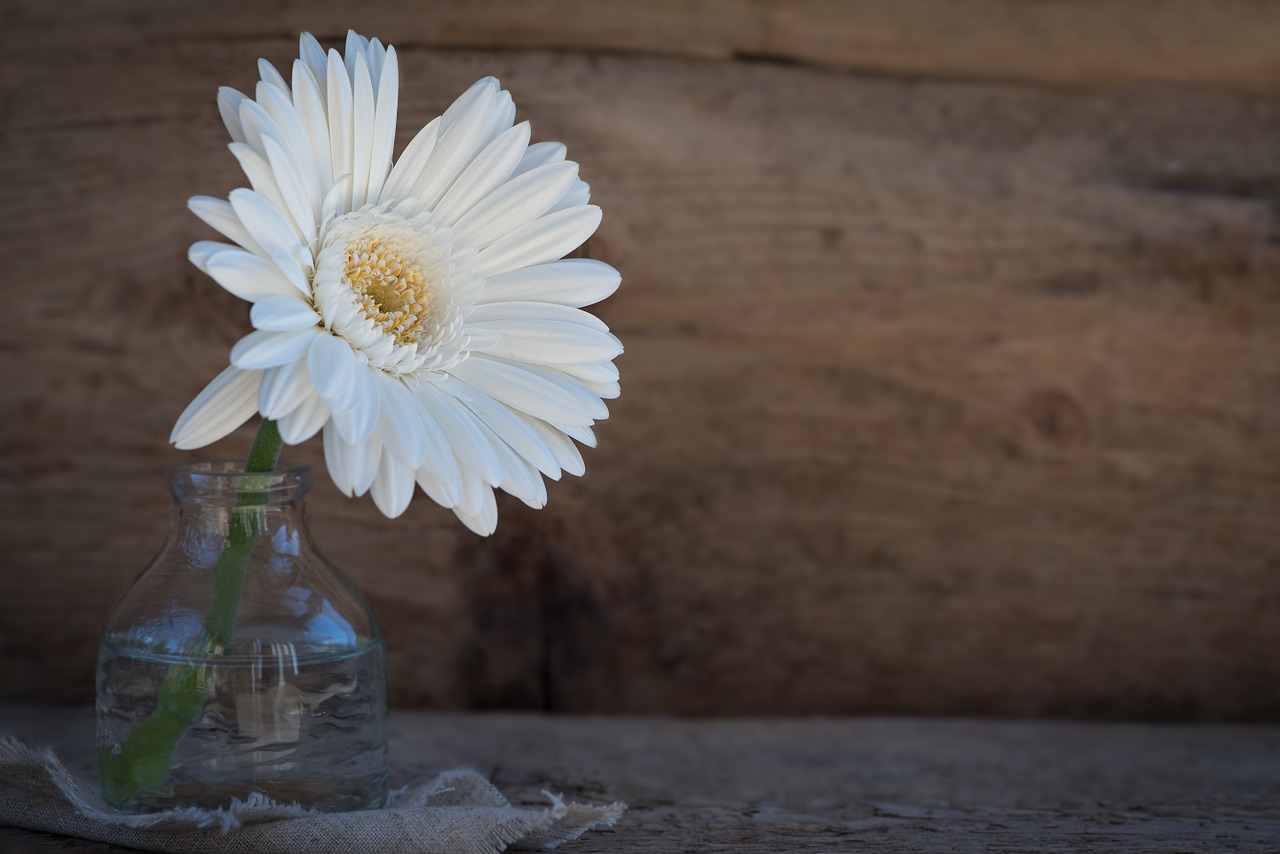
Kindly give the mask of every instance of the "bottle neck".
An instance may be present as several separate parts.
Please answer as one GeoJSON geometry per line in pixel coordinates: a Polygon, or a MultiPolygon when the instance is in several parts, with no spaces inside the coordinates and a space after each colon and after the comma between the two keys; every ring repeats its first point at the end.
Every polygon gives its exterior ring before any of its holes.
{"type": "Polygon", "coordinates": [[[311,482],[310,468],[303,466],[288,466],[268,473],[245,473],[238,462],[189,464],[173,468],[170,479],[173,502],[170,539],[186,554],[194,567],[212,567],[235,531],[241,537],[248,535],[258,544],[253,548],[284,557],[298,555],[310,545],[304,501],[311,482]]]}
{"type": "Polygon", "coordinates": [[[306,465],[283,465],[271,472],[245,472],[243,463],[234,461],[190,463],[174,467],[170,470],[170,487],[175,503],[179,505],[198,504],[227,507],[300,505],[312,482],[311,469],[306,465]]]}

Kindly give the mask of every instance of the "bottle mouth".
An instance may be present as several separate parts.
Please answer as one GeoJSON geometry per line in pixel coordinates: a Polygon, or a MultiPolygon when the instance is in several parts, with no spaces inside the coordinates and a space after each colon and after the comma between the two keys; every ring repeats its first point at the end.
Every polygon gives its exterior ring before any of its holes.
{"type": "Polygon", "coordinates": [[[217,501],[228,500],[241,503],[276,504],[292,502],[302,497],[310,488],[312,481],[311,466],[282,462],[271,472],[245,472],[243,461],[223,460],[186,463],[172,466],[169,471],[171,489],[176,501],[217,501]]]}

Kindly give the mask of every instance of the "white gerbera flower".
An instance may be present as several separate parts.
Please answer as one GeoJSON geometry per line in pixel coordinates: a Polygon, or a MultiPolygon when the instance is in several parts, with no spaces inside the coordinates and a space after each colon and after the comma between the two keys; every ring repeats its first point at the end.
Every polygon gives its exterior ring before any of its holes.
{"type": "Polygon", "coordinates": [[[252,189],[234,189],[227,200],[192,197],[191,211],[238,246],[201,240],[189,250],[192,262],[230,292],[250,302],[253,331],[233,346],[230,365],[185,409],[170,438],[181,449],[199,448],[223,437],[257,413],[276,421],[283,441],[298,444],[322,430],[327,466],[336,485],[348,495],[371,494],[380,511],[393,518],[406,510],[416,484],[475,531],[486,536],[496,528],[495,486],[538,508],[547,500],[541,475],[582,474],[585,465],[572,439],[593,447],[592,424],[608,415],[603,401],[620,393],[614,359],[623,348],[601,321],[581,309],[614,293],[621,278],[611,266],[590,259],[561,259],[595,232],[601,217],[562,144],[530,143],[529,123],[514,124],[513,100],[492,77],[481,80],[420,131],[392,166],[399,80],[395,50],[350,32],[344,56],[304,34],[289,82],[263,60],[254,99],[223,87],[217,103],[252,189]]]}

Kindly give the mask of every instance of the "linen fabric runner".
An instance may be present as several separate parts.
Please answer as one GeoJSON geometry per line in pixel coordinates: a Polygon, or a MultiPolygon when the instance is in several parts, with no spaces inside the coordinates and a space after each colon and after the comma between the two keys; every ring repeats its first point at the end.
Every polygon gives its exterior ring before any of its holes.
{"type": "Polygon", "coordinates": [[[490,854],[516,848],[551,848],[573,840],[592,828],[613,826],[627,808],[621,803],[598,806],[570,803],[548,792],[548,808],[513,807],[485,777],[471,770],[448,771],[427,782],[394,792],[387,806],[379,809],[339,813],[316,812],[293,804],[281,804],[259,794],[222,809],[181,808],[158,813],[132,814],[115,811],[92,787],[72,774],[51,750],[33,748],[11,738],[0,738],[0,824],[78,837],[147,851],[306,854],[322,851],[353,850],[455,854],[490,854]]]}

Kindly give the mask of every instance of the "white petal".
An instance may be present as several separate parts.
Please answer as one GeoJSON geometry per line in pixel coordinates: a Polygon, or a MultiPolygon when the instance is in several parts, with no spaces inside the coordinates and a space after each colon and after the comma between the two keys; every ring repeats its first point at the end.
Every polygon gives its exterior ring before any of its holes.
{"type": "Polygon", "coordinates": [[[476,81],[446,109],[442,116],[446,129],[455,125],[482,121],[494,107],[494,102],[501,90],[498,80],[490,75],[476,81]]]}
{"type": "Polygon", "coordinates": [[[501,484],[499,488],[514,496],[533,509],[540,509],[546,506],[547,500],[546,484],[534,469],[526,463],[522,463],[518,470],[509,470],[510,477],[501,484]]]}
{"type": "MultiPolygon", "coordinates": [[[[275,86],[260,85],[259,101],[275,122],[282,136],[283,144],[299,175],[311,211],[312,221],[319,210],[323,196],[315,156],[315,151],[303,120],[293,100],[275,86]]],[[[326,155],[326,178],[328,168],[326,155]]]]}
{"type": "MultiPolygon", "coordinates": [[[[520,458],[554,479],[559,478],[559,467],[555,459],[555,455],[538,434],[525,421],[518,413],[503,404],[484,394],[472,394],[466,402],[466,406],[478,416],[479,421],[492,433],[495,440],[495,449],[501,461],[505,450],[511,450],[520,458]]],[[[510,459],[503,462],[503,472],[509,472],[512,467],[510,459]]],[[[517,497],[524,497],[528,493],[520,493],[517,497]]]]}
{"type": "Polygon", "coordinates": [[[502,133],[513,127],[516,110],[511,94],[504,90],[500,90],[493,110],[490,116],[490,127],[486,139],[486,145],[502,133]]]}
{"type": "Polygon", "coordinates": [[[490,536],[496,528],[497,515],[496,502],[492,489],[486,486],[476,478],[466,478],[464,482],[464,491],[462,499],[457,507],[453,508],[456,516],[471,530],[481,536],[490,536]]]}
{"type": "MultiPolygon", "coordinates": [[[[290,216],[303,243],[308,243],[315,235],[317,225],[315,217],[319,204],[318,197],[313,205],[312,197],[297,163],[281,142],[269,137],[264,139],[268,164],[276,180],[276,187],[284,202],[284,209],[290,216]]],[[[315,191],[318,196],[318,184],[315,191]]]]}
{"type": "MultiPolygon", "coordinates": [[[[295,289],[293,296],[300,295],[307,300],[311,300],[311,285],[300,267],[297,259],[289,257],[282,252],[276,252],[271,255],[271,259],[287,280],[295,289]]],[[[307,250],[299,248],[305,254],[307,250]]]]}
{"type": "Polygon", "coordinates": [[[491,276],[517,269],[560,259],[567,253],[581,245],[598,227],[601,217],[600,209],[595,206],[586,206],[548,214],[517,229],[480,252],[475,267],[477,274],[491,276]]]}
{"type": "Polygon", "coordinates": [[[481,200],[508,181],[528,144],[530,136],[529,122],[521,122],[502,134],[487,146],[463,172],[432,212],[437,220],[447,225],[453,224],[481,200]]]}
{"type": "Polygon", "coordinates": [[[620,387],[619,382],[614,381],[610,382],[586,382],[583,384],[585,388],[598,397],[602,399],[614,399],[620,396],[620,387]]]}
{"type": "Polygon", "coordinates": [[[434,207],[459,174],[491,140],[490,131],[494,124],[494,112],[502,108],[497,81],[492,78],[485,78],[475,84],[449,107],[441,118],[440,139],[412,191],[412,195],[422,200],[427,207],[434,207]]]}
{"type": "MultiPolygon", "coordinates": [[[[300,37],[300,59],[312,75],[314,80],[323,85],[326,79],[327,69],[327,58],[324,50],[317,40],[309,33],[303,33],[300,37]]],[[[295,78],[294,92],[297,90],[297,82],[295,78]]],[[[324,90],[320,89],[321,97],[325,94],[324,90]]]]}
{"type": "Polygon", "coordinates": [[[231,363],[240,369],[257,370],[279,366],[300,358],[305,354],[313,339],[322,334],[315,327],[301,330],[288,332],[267,331],[263,330],[253,332],[241,339],[233,347],[231,353],[231,363]]]}
{"type": "Polygon", "coordinates": [[[278,420],[291,413],[306,400],[313,397],[319,400],[310,381],[307,371],[306,360],[298,359],[286,364],[263,371],[261,385],[258,398],[258,408],[265,418],[278,420]]]}
{"type": "Polygon", "coordinates": [[[456,222],[453,231],[453,243],[466,246],[484,247],[530,223],[550,209],[565,193],[576,179],[578,164],[571,162],[562,162],[539,167],[506,183],[480,201],[456,222]]]}
{"type": "MultiPolygon", "coordinates": [[[[233,143],[227,146],[236,158],[255,192],[268,202],[281,214],[288,214],[288,208],[279,188],[273,170],[266,157],[244,143],[233,143]]],[[[303,239],[301,230],[290,217],[286,221],[294,233],[295,241],[303,239]]]]}
{"type": "Polygon", "coordinates": [[[466,392],[466,406],[460,410],[470,417],[472,430],[480,441],[485,443],[498,461],[499,477],[495,487],[500,487],[531,506],[540,507],[547,501],[547,490],[536,469],[509,445],[490,424],[490,412],[485,410],[486,405],[494,407],[494,420],[501,419],[498,410],[506,410],[510,415],[512,411],[452,378],[449,382],[449,393],[466,392]],[[476,415],[480,411],[486,411],[484,416],[476,415]]]}
{"type": "Polygon", "coordinates": [[[549,210],[553,212],[575,207],[586,206],[590,201],[590,188],[587,183],[579,179],[574,181],[566,192],[549,210]]]}
{"type": "Polygon", "coordinates": [[[369,201],[377,201],[380,197],[392,162],[396,129],[399,81],[398,74],[398,60],[394,46],[384,49],[374,40],[370,54],[372,71],[377,94],[375,123],[373,129],[369,171],[368,194],[369,201]]]}
{"type": "Polygon", "coordinates": [[[302,329],[315,325],[322,319],[304,300],[291,296],[270,296],[256,301],[250,312],[250,319],[253,326],[259,330],[292,331],[302,329]]]}
{"type": "Polygon", "coordinates": [[[593,259],[575,258],[523,268],[488,278],[476,302],[484,303],[514,300],[534,300],[576,307],[591,305],[608,297],[616,291],[620,283],[620,273],[609,265],[593,259]]]}
{"type": "Polygon", "coordinates": [[[383,454],[381,446],[375,441],[363,441],[352,445],[351,450],[353,481],[352,485],[355,495],[362,495],[368,492],[377,474],[378,464],[383,454]]]}
{"type": "Polygon", "coordinates": [[[306,397],[297,407],[277,421],[278,430],[284,442],[292,445],[301,444],[316,434],[325,424],[329,417],[329,412],[317,395],[312,394],[306,397]]]}
{"type": "MultiPolygon", "coordinates": [[[[327,81],[327,110],[331,164],[331,180],[336,181],[339,176],[351,173],[352,151],[352,97],[350,76],[345,69],[341,55],[331,49],[328,56],[327,81]]],[[[349,195],[343,207],[343,211],[352,209],[349,195]]]]}
{"type": "Polygon", "coordinates": [[[591,428],[583,427],[570,427],[563,430],[568,436],[589,448],[596,448],[597,441],[591,428]]]}
{"type": "Polygon", "coordinates": [[[445,383],[424,383],[414,390],[415,395],[424,406],[430,418],[438,425],[446,440],[449,447],[466,469],[474,472],[490,485],[497,485],[502,479],[501,467],[490,443],[477,425],[475,416],[453,396],[445,393],[438,387],[445,383]]]}
{"type": "Polygon", "coordinates": [[[454,476],[452,480],[447,480],[438,476],[435,470],[429,464],[416,470],[414,474],[416,482],[431,499],[442,506],[452,508],[459,502],[461,494],[461,478],[457,474],[457,462],[451,455],[450,462],[453,466],[454,476]]]}
{"type": "Polygon", "coordinates": [[[233,141],[242,143],[245,139],[244,131],[239,118],[239,110],[241,102],[247,98],[244,94],[230,87],[220,87],[218,91],[217,102],[221,117],[233,141]]]}
{"type": "Polygon", "coordinates": [[[258,61],[258,68],[261,81],[278,89],[284,94],[289,94],[289,87],[275,67],[265,60],[260,58],[258,61]]]}
{"type": "Polygon", "coordinates": [[[490,500],[485,506],[485,512],[477,516],[470,516],[461,512],[458,508],[454,508],[454,512],[458,519],[472,532],[485,537],[492,535],[496,527],[496,506],[492,501],[492,491],[489,492],[490,500]]]}
{"type": "Polygon", "coordinates": [[[207,264],[213,256],[226,251],[241,251],[230,245],[215,241],[202,240],[194,243],[188,248],[188,260],[202,272],[208,273],[207,264]]]}
{"type": "Polygon", "coordinates": [[[241,124],[243,128],[245,140],[243,144],[251,150],[261,155],[265,155],[264,138],[271,136],[280,137],[274,121],[266,110],[254,100],[246,98],[239,106],[241,124]]]}
{"type": "Polygon", "coordinates": [[[499,339],[475,349],[503,358],[535,364],[556,365],[590,364],[610,361],[622,353],[622,346],[612,334],[598,331],[577,323],[537,320],[518,324],[496,323],[478,325],[481,330],[499,333],[499,339]]]}
{"type": "MultiPolygon", "coordinates": [[[[527,505],[536,509],[544,507],[547,500],[546,486],[537,469],[501,440],[494,434],[493,439],[495,446],[503,460],[504,477],[498,487],[517,498],[527,505]]],[[[556,468],[556,479],[560,471],[556,468]]]]}
{"type": "Polygon", "coordinates": [[[249,301],[256,301],[272,297],[294,297],[298,291],[276,264],[263,258],[245,251],[232,249],[212,255],[205,264],[206,272],[225,289],[239,298],[249,301]]]}
{"type": "Polygon", "coordinates": [[[416,469],[422,465],[428,452],[428,441],[420,412],[421,405],[401,381],[381,372],[371,372],[379,395],[380,419],[377,430],[379,437],[387,452],[394,456],[411,470],[416,469]]]}
{"type": "Polygon", "coordinates": [[[574,476],[582,476],[585,472],[585,464],[580,452],[571,440],[560,430],[538,419],[528,419],[531,427],[539,433],[555,455],[558,464],[562,470],[574,476]]]}
{"type": "Polygon", "coordinates": [[[351,189],[351,174],[339,175],[323,201],[320,222],[326,222],[333,216],[347,211],[351,189]]]}
{"type": "Polygon", "coordinates": [[[257,398],[261,373],[257,371],[245,371],[232,366],[223,370],[188,406],[180,416],[171,433],[170,440],[178,449],[187,450],[205,446],[224,437],[240,426],[257,412],[257,398]]]}
{"type": "Polygon", "coordinates": [[[556,366],[556,370],[584,383],[601,383],[616,382],[619,378],[618,368],[610,361],[597,364],[585,365],[572,365],[556,366]]]}
{"type": "Polygon", "coordinates": [[[322,439],[326,465],[330,478],[338,490],[346,496],[353,496],[351,463],[350,454],[351,448],[341,440],[335,427],[330,423],[324,429],[322,439]]]}
{"type": "Polygon", "coordinates": [[[603,403],[569,378],[556,382],[549,372],[540,373],[532,368],[525,368],[476,355],[453,368],[451,374],[510,407],[554,424],[564,423],[588,426],[594,421],[607,417],[607,410],[603,403]]]}
{"type": "Polygon", "coordinates": [[[438,133],[441,121],[438,116],[421,129],[405,149],[392,169],[380,194],[379,201],[384,202],[400,199],[409,196],[438,141],[438,133]]]}
{"type": "Polygon", "coordinates": [[[321,334],[312,341],[307,357],[310,380],[331,411],[344,411],[353,407],[357,401],[355,382],[356,371],[367,370],[358,364],[354,352],[345,341],[331,334],[321,334]]]}
{"type": "Polygon", "coordinates": [[[266,256],[264,250],[251,235],[235,213],[230,203],[224,200],[206,196],[193,196],[188,201],[188,207],[197,217],[229,239],[253,253],[266,256]]]}
{"type": "MultiPolygon", "coordinates": [[[[386,66],[388,61],[388,51],[376,37],[369,40],[366,53],[375,91],[381,95],[382,90],[383,70],[386,66]]],[[[390,48],[391,60],[393,68],[395,64],[394,48],[390,48]]],[[[390,84],[398,87],[398,78],[390,84]]]]}
{"type": "Polygon", "coordinates": [[[229,198],[232,208],[239,219],[268,257],[277,252],[291,258],[295,258],[301,243],[291,222],[285,219],[285,215],[263,196],[253,191],[241,188],[230,191],[229,198]]]}
{"type": "Polygon", "coordinates": [[[353,29],[348,28],[343,54],[346,69],[349,77],[354,79],[358,60],[363,60],[367,63],[367,48],[368,40],[360,35],[353,29]]]}
{"type": "MultiPolygon", "coordinates": [[[[412,381],[405,387],[413,399],[413,410],[421,422],[423,438],[427,446],[423,462],[419,467],[419,471],[427,471],[435,489],[453,497],[450,502],[439,502],[450,506],[455,503],[461,491],[458,464],[455,454],[438,422],[420,399],[421,384],[412,381]]],[[[427,490],[437,502],[433,491],[427,490]]]]}
{"type": "MultiPolygon", "coordinates": [[[[592,414],[594,420],[604,420],[609,417],[607,407],[600,398],[605,396],[597,392],[597,387],[604,387],[612,384],[614,393],[608,397],[617,397],[618,386],[616,379],[603,381],[587,380],[576,377],[570,372],[581,366],[542,366],[523,363],[513,363],[519,368],[559,388],[561,392],[574,398],[584,410],[592,414]]],[[[557,427],[573,423],[567,419],[546,418],[557,427]]],[[[603,363],[615,373],[617,369],[610,363],[603,363]]]]}
{"type": "Polygon", "coordinates": [[[524,154],[513,175],[514,177],[540,166],[565,160],[567,154],[567,150],[563,143],[548,141],[531,144],[524,154]]]}
{"type": "Polygon", "coordinates": [[[310,146],[317,171],[317,183],[322,198],[332,184],[330,150],[326,109],[322,84],[318,83],[307,63],[300,60],[293,65],[293,104],[310,146]]]}
{"type": "Polygon", "coordinates": [[[351,443],[363,443],[372,436],[379,422],[380,410],[380,399],[373,375],[376,370],[358,364],[352,376],[353,405],[347,409],[333,412],[332,419],[344,440],[351,443]]]}
{"type": "Polygon", "coordinates": [[[492,488],[482,480],[476,477],[475,474],[464,469],[464,474],[462,482],[462,491],[458,504],[455,509],[471,516],[475,516],[482,512],[484,502],[483,495],[487,493],[492,494],[492,488]]]}
{"type": "Polygon", "coordinates": [[[483,324],[502,324],[513,325],[528,321],[542,320],[581,324],[587,328],[602,332],[608,332],[608,326],[594,315],[576,308],[551,303],[527,301],[488,302],[475,307],[468,319],[468,323],[483,324]]]}
{"type": "Polygon", "coordinates": [[[395,518],[401,515],[408,506],[412,498],[415,483],[413,469],[406,466],[391,454],[384,450],[378,468],[377,474],[371,485],[371,497],[378,508],[387,518],[395,518]]]}
{"type": "Polygon", "coordinates": [[[352,444],[344,441],[332,423],[325,427],[323,440],[327,467],[336,486],[345,494],[351,496],[364,494],[373,482],[382,450],[376,440],[352,444]]]}
{"type": "Polygon", "coordinates": [[[360,55],[355,58],[355,66],[352,81],[353,90],[352,119],[352,159],[350,169],[353,176],[352,197],[352,209],[358,209],[368,201],[370,160],[375,122],[375,96],[366,57],[360,55]]]}
{"type": "Polygon", "coordinates": [[[446,507],[452,507],[458,504],[461,499],[464,468],[456,456],[449,454],[441,458],[429,458],[415,473],[415,478],[432,500],[446,507]]]}

